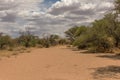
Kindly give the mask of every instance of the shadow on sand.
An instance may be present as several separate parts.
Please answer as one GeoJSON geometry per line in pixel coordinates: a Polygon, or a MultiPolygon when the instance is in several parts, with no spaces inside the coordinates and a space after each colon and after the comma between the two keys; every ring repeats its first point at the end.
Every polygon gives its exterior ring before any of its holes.
{"type": "Polygon", "coordinates": [[[104,58],[108,58],[116,60],[120,60],[120,54],[106,54],[104,55],[100,55],[96,57],[99,57],[104,58]]]}
{"type": "MultiPolygon", "coordinates": [[[[80,50],[80,53],[83,54],[96,54],[100,55],[101,54],[105,54],[103,53],[95,52],[91,52],[88,50],[80,50]]],[[[107,54],[109,54],[108,52],[107,54]]]]}
{"type": "Polygon", "coordinates": [[[118,79],[120,79],[120,66],[107,66],[105,67],[100,67],[92,69],[95,70],[92,74],[93,78],[96,80],[97,78],[97,80],[101,80],[105,78],[118,79]]]}

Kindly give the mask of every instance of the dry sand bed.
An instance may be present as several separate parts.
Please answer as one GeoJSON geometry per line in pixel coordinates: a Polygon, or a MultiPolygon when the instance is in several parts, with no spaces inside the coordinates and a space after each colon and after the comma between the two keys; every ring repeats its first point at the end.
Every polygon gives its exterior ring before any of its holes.
{"type": "Polygon", "coordinates": [[[21,54],[16,57],[7,58],[3,58],[0,62],[0,80],[120,80],[120,58],[109,54],[106,55],[102,54],[89,54],[83,53],[79,51],[73,51],[62,46],[58,46],[60,47],[54,47],[46,49],[45,48],[41,49],[35,49],[30,53],[21,54]]]}

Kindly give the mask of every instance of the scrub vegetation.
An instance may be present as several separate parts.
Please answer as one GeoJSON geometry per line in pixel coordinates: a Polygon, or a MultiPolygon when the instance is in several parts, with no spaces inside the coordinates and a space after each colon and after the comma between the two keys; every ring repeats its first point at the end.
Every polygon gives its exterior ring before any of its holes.
{"type": "Polygon", "coordinates": [[[78,26],[70,28],[69,30],[65,32],[67,37],[70,41],[71,45],[72,45],[78,48],[79,49],[87,49],[92,52],[112,52],[114,48],[120,48],[120,0],[116,0],[115,3],[115,8],[116,9],[112,10],[101,19],[100,20],[96,20],[89,25],[87,26],[78,26]]]}

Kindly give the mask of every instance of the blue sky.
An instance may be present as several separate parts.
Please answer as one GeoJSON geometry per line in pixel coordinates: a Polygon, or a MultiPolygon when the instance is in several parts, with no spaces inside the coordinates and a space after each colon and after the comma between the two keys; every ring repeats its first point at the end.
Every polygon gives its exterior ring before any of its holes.
{"type": "Polygon", "coordinates": [[[52,3],[52,4],[58,1],[61,1],[59,0],[44,0],[44,2],[45,4],[52,3]]]}
{"type": "Polygon", "coordinates": [[[10,35],[15,36],[17,35],[18,31],[22,30],[24,31],[26,27],[28,27],[32,28],[32,31],[34,31],[36,35],[41,36],[44,34],[57,34],[63,36],[64,36],[64,32],[71,27],[72,27],[75,25],[84,25],[89,24],[95,20],[98,19],[102,18],[108,11],[114,8],[113,1],[115,0],[0,0],[0,32],[2,32],[10,35]]]}
{"type": "MultiPolygon", "coordinates": [[[[48,8],[52,6],[52,5],[58,1],[61,1],[59,0],[44,0],[42,3],[43,7],[48,8]]],[[[39,4],[40,6],[41,8],[41,3],[39,4]]]]}

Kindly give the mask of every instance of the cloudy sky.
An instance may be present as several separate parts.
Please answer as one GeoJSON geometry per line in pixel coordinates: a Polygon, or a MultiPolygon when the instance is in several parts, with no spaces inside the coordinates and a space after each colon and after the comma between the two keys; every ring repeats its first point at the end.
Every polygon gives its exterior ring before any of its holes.
{"type": "Polygon", "coordinates": [[[88,24],[92,22],[96,19],[98,19],[102,18],[104,14],[105,14],[114,7],[113,2],[113,0],[0,0],[0,32],[3,32],[16,37],[19,30],[23,30],[26,28],[24,27],[29,27],[39,36],[43,35],[44,34],[59,34],[63,36],[63,32],[67,30],[69,28],[76,25],[84,25],[88,24]]]}

